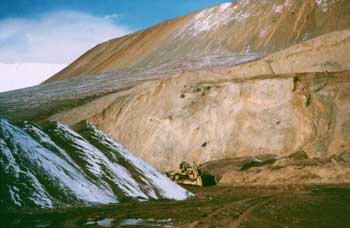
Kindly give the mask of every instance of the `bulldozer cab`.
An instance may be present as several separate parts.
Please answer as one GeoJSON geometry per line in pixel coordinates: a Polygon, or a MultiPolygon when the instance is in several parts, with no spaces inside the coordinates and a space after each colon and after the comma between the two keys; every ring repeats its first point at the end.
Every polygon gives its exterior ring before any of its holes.
{"type": "MultiPolygon", "coordinates": [[[[172,180],[178,183],[179,184],[191,185],[200,186],[209,186],[206,184],[208,177],[208,175],[202,176],[202,173],[200,169],[194,164],[195,165],[190,165],[189,163],[185,162],[181,162],[178,169],[168,172],[166,172],[166,175],[172,180]]],[[[212,178],[214,178],[215,179],[216,178],[212,176],[212,178]]]]}
{"type": "Polygon", "coordinates": [[[190,164],[186,162],[182,162],[179,167],[181,171],[181,172],[186,173],[188,171],[193,169],[190,164]]]}
{"type": "Polygon", "coordinates": [[[180,170],[184,172],[186,172],[186,171],[189,166],[189,164],[185,162],[182,162],[179,167],[180,167],[180,170]]]}

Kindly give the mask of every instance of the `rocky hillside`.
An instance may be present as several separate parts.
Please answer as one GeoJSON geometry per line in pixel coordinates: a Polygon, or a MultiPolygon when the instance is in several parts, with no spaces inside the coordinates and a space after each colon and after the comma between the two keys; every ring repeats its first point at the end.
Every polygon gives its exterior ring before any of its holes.
{"type": "Polygon", "coordinates": [[[197,12],[177,19],[171,20],[145,30],[100,44],[86,53],[65,69],[54,76],[50,81],[111,71],[128,67],[155,66],[176,59],[189,58],[212,55],[222,55],[236,53],[263,53],[267,54],[275,52],[326,33],[339,30],[350,29],[350,2],[346,0],[248,0],[242,0],[227,3],[197,12]]]}
{"type": "Polygon", "coordinates": [[[159,169],[164,171],[175,167],[182,161],[202,163],[213,160],[270,153],[282,156],[293,153],[298,150],[305,150],[309,156],[328,156],[348,150],[347,126],[349,70],[350,30],[326,34],[257,60],[238,65],[234,64],[256,58],[255,55],[242,56],[237,60],[237,56],[214,56],[204,57],[185,62],[171,62],[154,68],[150,67],[122,70],[107,74],[69,79],[47,83],[36,87],[0,94],[0,115],[14,119],[36,119],[41,121],[48,118],[71,126],[84,120],[88,120],[159,169]]]}
{"type": "Polygon", "coordinates": [[[246,156],[228,159],[216,160],[210,161],[201,165],[200,168],[205,172],[209,172],[215,175],[220,185],[251,186],[266,186],[281,185],[285,187],[308,185],[337,184],[341,183],[346,184],[350,184],[350,151],[346,151],[327,157],[317,157],[311,158],[303,151],[301,150],[285,156],[277,156],[273,154],[268,154],[253,156],[246,156]]]}
{"type": "Polygon", "coordinates": [[[285,156],[299,150],[305,150],[310,157],[319,156],[328,156],[349,150],[348,127],[350,67],[349,63],[350,31],[331,33],[311,40],[253,62],[227,68],[180,73],[171,78],[145,83],[130,90],[105,96],[77,108],[54,115],[50,118],[71,125],[82,120],[87,119],[158,168],[162,170],[173,168],[183,161],[202,163],[212,160],[263,154],[273,154],[285,156]]]}
{"type": "Polygon", "coordinates": [[[128,89],[147,81],[168,78],[182,71],[195,71],[214,68],[219,69],[245,62],[254,60],[262,56],[255,54],[245,54],[239,55],[236,54],[232,55],[217,56],[215,55],[198,58],[181,60],[175,60],[165,64],[155,67],[147,67],[133,68],[121,70],[84,77],[84,76],[51,82],[40,85],[19,90],[0,93],[0,116],[16,120],[43,120],[56,113],[78,106],[102,96],[128,89]]]}
{"type": "Polygon", "coordinates": [[[156,199],[168,199],[183,200],[191,196],[191,194],[168,179],[142,160],[124,148],[102,132],[90,124],[81,123],[76,132],[60,123],[48,123],[43,126],[34,125],[26,122],[15,125],[4,119],[0,119],[0,168],[1,176],[0,199],[1,204],[0,211],[15,208],[45,208],[116,203],[129,198],[141,200],[156,199]]]}
{"type": "MultiPolygon", "coordinates": [[[[47,82],[39,86],[0,94],[0,117],[6,117],[12,120],[29,119],[41,122],[48,119],[72,126],[85,120],[90,122],[161,171],[173,169],[183,161],[201,163],[272,154],[279,160],[301,151],[313,162],[325,166],[326,173],[328,165],[334,170],[332,157],[350,153],[350,115],[350,58],[349,1],[341,0],[291,0],[255,1],[243,0],[235,3],[228,3],[173,20],[140,32],[102,44],[91,50],[70,66],[47,82]]],[[[225,183],[236,183],[242,181],[234,174],[226,174],[225,183]]],[[[345,179],[334,179],[320,174],[324,180],[340,181],[345,179]]],[[[276,167],[268,166],[266,173],[274,171],[276,167]]]]}

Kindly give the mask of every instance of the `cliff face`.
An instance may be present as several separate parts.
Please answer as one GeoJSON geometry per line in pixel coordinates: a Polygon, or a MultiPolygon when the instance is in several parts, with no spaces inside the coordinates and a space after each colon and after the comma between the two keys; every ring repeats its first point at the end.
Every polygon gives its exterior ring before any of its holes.
{"type": "Polygon", "coordinates": [[[145,83],[130,90],[100,98],[81,107],[55,115],[51,118],[71,125],[84,118],[90,121],[161,170],[167,170],[175,167],[182,161],[193,161],[200,163],[213,160],[262,154],[288,155],[302,149],[311,157],[326,157],[349,150],[349,127],[350,96],[349,92],[350,66],[348,62],[350,45],[350,31],[342,31],[328,34],[292,47],[257,61],[223,69],[180,73],[171,78],[145,83]]]}
{"type": "Polygon", "coordinates": [[[256,52],[269,54],[323,34],[337,30],[350,29],[350,2],[346,0],[265,0],[259,1],[245,0],[228,3],[207,9],[173,20],[166,22],[145,30],[100,44],[86,53],[65,69],[47,81],[51,81],[104,72],[130,67],[155,66],[172,60],[217,54],[248,53],[256,52]]]}
{"type": "Polygon", "coordinates": [[[143,88],[131,96],[122,97],[98,115],[91,117],[91,121],[117,139],[161,170],[165,170],[176,167],[181,161],[193,161],[200,163],[212,160],[250,155],[268,154],[287,155],[301,149],[307,152],[309,156],[324,157],[350,150],[349,139],[350,120],[348,116],[350,95],[349,89],[350,76],[349,72],[337,73],[294,74],[278,77],[273,75],[246,80],[208,81],[191,81],[187,78],[193,76],[188,74],[166,82],[158,82],[147,88],[143,88]]]}

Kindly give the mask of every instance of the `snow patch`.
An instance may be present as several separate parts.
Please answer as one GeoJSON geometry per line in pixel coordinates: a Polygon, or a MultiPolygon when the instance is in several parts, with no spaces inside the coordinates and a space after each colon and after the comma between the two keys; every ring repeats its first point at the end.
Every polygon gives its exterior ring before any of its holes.
{"type": "Polygon", "coordinates": [[[228,3],[224,3],[219,6],[220,10],[220,11],[224,11],[232,5],[232,3],[230,2],[228,3]]]}
{"type": "Polygon", "coordinates": [[[6,195],[0,195],[0,198],[9,199],[10,205],[7,207],[20,207],[35,206],[43,208],[51,208],[56,206],[71,205],[78,203],[91,204],[102,204],[117,203],[119,196],[141,200],[156,199],[166,199],[183,200],[193,195],[167,178],[145,162],[130,152],[94,126],[87,125],[88,135],[84,137],[66,126],[58,123],[52,123],[44,128],[26,123],[16,126],[4,119],[0,119],[0,171],[6,178],[2,184],[8,189],[6,195]]]}
{"type": "Polygon", "coordinates": [[[229,23],[234,22],[239,22],[244,20],[250,16],[250,14],[245,12],[245,7],[249,4],[250,0],[243,0],[236,3],[225,3],[218,6],[207,9],[200,12],[195,15],[183,28],[179,33],[179,37],[183,38],[189,34],[192,36],[196,36],[202,32],[206,32],[217,29],[218,27],[223,26],[229,23]]]}
{"type": "Polygon", "coordinates": [[[12,186],[9,186],[9,190],[11,198],[15,205],[21,207],[19,206],[23,206],[22,205],[20,197],[17,192],[19,191],[18,188],[14,187],[15,186],[10,187],[12,186]]]}
{"type": "Polygon", "coordinates": [[[151,219],[136,218],[134,219],[125,219],[120,222],[119,227],[126,227],[130,226],[137,227],[135,226],[142,227],[161,227],[168,228],[173,227],[172,223],[172,219],[162,219],[158,220],[150,218],[151,219]]]}
{"type": "Polygon", "coordinates": [[[292,0],[286,0],[284,6],[291,6],[292,4],[292,0]]]}
{"type": "Polygon", "coordinates": [[[259,37],[262,38],[266,37],[267,33],[268,35],[268,30],[266,28],[262,28],[264,29],[261,29],[259,33],[259,37]]]}
{"type": "Polygon", "coordinates": [[[112,225],[112,221],[113,223],[114,219],[111,219],[108,218],[98,221],[97,222],[98,225],[104,227],[111,227],[112,225]]]}
{"type": "Polygon", "coordinates": [[[281,14],[283,11],[283,5],[274,5],[273,9],[275,13],[281,14]]]}
{"type": "MultiPolygon", "coordinates": [[[[12,153],[20,154],[22,158],[29,162],[28,166],[32,167],[32,168],[20,171],[30,178],[35,190],[31,198],[34,203],[43,207],[52,207],[51,197],[50,197],[45,188],[31,170],[42,170],[53,183],[57,182],[60,187],[74,193],[75,196],[84,201],[94,203],[113,203],[118,202],[112,191],[102,187],[98,187],[81,174],[80,170],[73,167],[65,160],[61,158],[40,144],[20,128],[10,124],[6,121],[0,121],[1,126],[10,138],[6,138],[12,142],[12,153]]],[[[40,131],[38,128],[36,131],[40,131]]]]}
{"type": "Polygon", "coordinates": [[[62,133],[66,133],[66,137],[71,138],[75,145],[79,146],[84,152],[85,158],[85,162],[90,165],[90,170],[97,176],[103,178],[103,174],[102,167],[107,167],[113,180],[124,193],[128,196],[134,198],[139,198],[148,199],[149,197],[145,194],[144,194],[139,185],[131,176],[129,172],[123,167],[117,163],[110,162],[108,158],[100,151],[84,139],[78,134],[62,124],[58,124],[58,129],[62,130],[62,133]]]}
{"type": "Polygon", "coordinates": [[[315,0],[317,5],[323,12],[327,12],[331,6],[337,2],[338,1],[340,0],[315,0]]]}
{"type": "Polygon", "coordinates": [[[178,200],[183,200],[194,195],[173,182],[169,179],[160,173],[140,158],[136,156],[121,145],[116,142],[103,132],[91,125],[88,126],[95,132],[97,137],[99,137],[100,142],[105,142],[109,146],[113,147],[113,149],[120,152],[124,159],[128,161],[132,164],[142,172],[144,177],[157,189],[163,198],[178,200]]]}

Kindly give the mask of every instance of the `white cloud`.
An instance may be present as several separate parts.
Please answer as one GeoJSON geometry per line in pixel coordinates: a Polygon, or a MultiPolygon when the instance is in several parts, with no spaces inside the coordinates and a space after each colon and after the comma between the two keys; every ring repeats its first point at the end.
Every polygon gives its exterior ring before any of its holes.
{"type": "Polygon", "coordinates": [[[60,11],[43,15],[37,19],[25,19],[17,18],[7,19],[0,21],[0,62],[35,62],[58,63],[70,63],[86,51],[97,44],[106,40],[124,35],[131,31],[125,26],[116,24],[115,22],[118,15],[110,15],[99,17],[75,11],[60,11]]]}
{"type": "Polygon", "coordinates": [[[36,85],[41,83],[51,76],[58,72],[66,66],[65,64],[38,63],[16,63],[12,64],[8,63],[0,63],[0,92],[3,92],[23,88],[36,85]]]}
{"type": "MultiPolygon", "coordinates": [[[[31,86],[49,77],[58,70],[57,66],[63,66],[72,62],[86,51],[101,42],[124,35],[131,31],[128,27],[117,23],[119,16],[116,14],[103,16],[99,17],[76,11],[59,11],[42,15],[37,18],[11,18],[0,20],[0,63],[45,63],[42,71],[47,73],[36,76],[36,74],[25,74],[25,71],[20,70],[21,74],[18,74],[18,70],[8,70],[15,65],[8,65],[4,64],[0,66],[7,69],[0,69],[0,91],[9,90],[4,85],[11,85],[11,89],[23,87],[23,82],[26,81],[25,86],[31,86]],[[45,64],[59,64],[49,70],[45,64]]],[[[33,72],[40,72],[40,65],[35,65],[33,72]]],[[[32,65],[29,64],[24,68],[29,69],[32,65]]]]}

